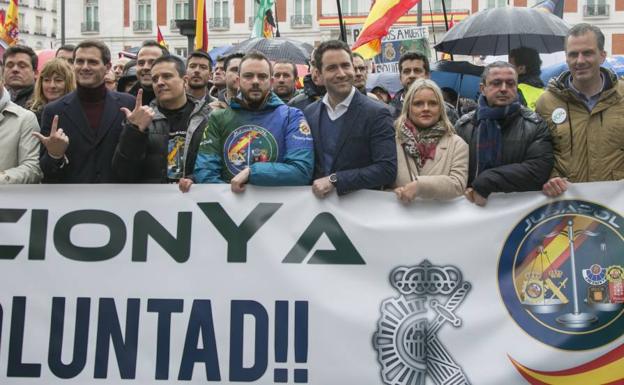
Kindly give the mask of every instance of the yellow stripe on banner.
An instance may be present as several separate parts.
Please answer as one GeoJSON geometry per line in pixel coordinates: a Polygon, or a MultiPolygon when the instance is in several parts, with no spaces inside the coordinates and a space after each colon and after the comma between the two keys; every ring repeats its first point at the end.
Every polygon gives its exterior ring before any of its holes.
{"type": "Polygon", "coordinates": [[[368,26],[374,23],[381,18],[386,14],[388,10],[400,3],[400,0],[377,0],[374,5],[369,14],[364,25],[363,26],[362,31],[365,31],[368,26]]]}
{"type": "Polygon", "coordinates": [[[355,49],[354,52],[358,53],[364,57],[366,59],[370,59],[376,56],[380,51],[380,41],[379,39],[375,39],[355,49]]]}
{"type": "MultiPolygon", "coordinates": [[[[534,261],[534,262],[528,264],[521,270],[516,272],[515,277],[515,283],[517,292],[521,292],[525,274],[532,272],[542,274],[549,269],[552,264],[569,248],[569,241],[567,235],[557,235],[544,249],[545,256],[538,255],[534,261]]],[[[592,218],[576,216],[574,220],[573,230],[586,230],[593,222],[592,218]]]]}
{"type": "Polygon", "coordinates": [[[618,380],[622,381],[622,373],[624,373],[624,357],[605,366],[581,373],[569,375],[563,375],[541,374],[525,367],[517,362],[515,362],[516,367],[529,376],[546,384],[559,385],[576,385],[599,384],[605,384],[612,383],[618,380]]]}

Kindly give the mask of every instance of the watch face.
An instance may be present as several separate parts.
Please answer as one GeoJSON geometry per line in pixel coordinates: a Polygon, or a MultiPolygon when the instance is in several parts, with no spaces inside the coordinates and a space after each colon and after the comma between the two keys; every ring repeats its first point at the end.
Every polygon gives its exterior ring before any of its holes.
{"type": "Polygon", "coordinates": [[[332,183],[336,183],[337,182],[337,178],[336,174],[331,174],[329,177],[329,181],[332,183]]]}

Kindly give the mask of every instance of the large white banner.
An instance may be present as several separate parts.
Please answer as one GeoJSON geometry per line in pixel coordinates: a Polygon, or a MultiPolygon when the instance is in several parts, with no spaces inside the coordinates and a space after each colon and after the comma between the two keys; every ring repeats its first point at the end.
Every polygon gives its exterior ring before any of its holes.
{"type": "Polygon", "coordinates": [[[249,188],[244,194],[233,195],[227,186],[194,186],[190,194],[180,194],[174,185],[9,186],[0,188],[0,384],[172,384],[176,383],[362,385],[471,384],[621,384],[624,380],[624,236],[624,182],[575,185],[557,201],[536,193],[493,195],[484,209],[460,199],[449,202],[417,202],[405,207],[392,193],[368,191],[318,201],[308,188],[249,188]]]}

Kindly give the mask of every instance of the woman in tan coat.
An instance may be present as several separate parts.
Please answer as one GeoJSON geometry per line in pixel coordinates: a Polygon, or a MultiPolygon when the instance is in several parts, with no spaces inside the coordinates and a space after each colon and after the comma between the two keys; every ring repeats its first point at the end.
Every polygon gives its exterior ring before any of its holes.
{"type": "Polygon", "coordinates": [[[446,114],[441,90],[433,81],[426,79],[419,79],[412,84],[406,94],[401,114],[395,123],[396,131],[398,170],[394,191],[402,202],[409,203],[416,198],[444,200],[462,196],[466,187],[468,168],[468,145],[457,135],[446,114]]]}

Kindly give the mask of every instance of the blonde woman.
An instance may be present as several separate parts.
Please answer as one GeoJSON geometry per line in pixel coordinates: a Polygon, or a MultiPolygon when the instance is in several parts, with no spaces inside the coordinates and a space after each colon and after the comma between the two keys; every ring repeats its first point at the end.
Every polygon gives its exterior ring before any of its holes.
{"type": "Polygon", "coordinates": [[[447,115],[441,90],[434,82],[428,79],[418,79],[410,86],[405,96],[401,114],[395,123],[398,167],[395,192],[398,198],[405,203],[411,203],[415,198],[444,200],[462,196],[466,187],[468,168],[468,145],[457,135],[447,115]]]}
{"type": "Polygon", "coordinates": [[[41,117],[43,109],[45,105],[60,98],[68,93],[73,91],[76,87],[74,74],[66,60],[60,59],[52,59],[45,64],[40,73],[35,85],[33,101],[29,108],[37,117],[39,123],[41,126],[41,117]]]}

